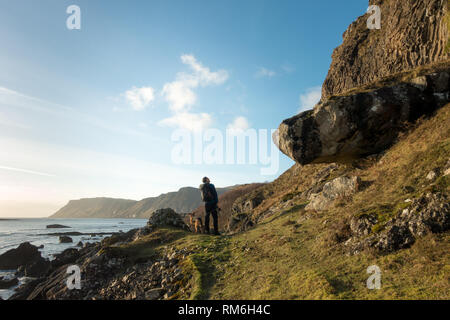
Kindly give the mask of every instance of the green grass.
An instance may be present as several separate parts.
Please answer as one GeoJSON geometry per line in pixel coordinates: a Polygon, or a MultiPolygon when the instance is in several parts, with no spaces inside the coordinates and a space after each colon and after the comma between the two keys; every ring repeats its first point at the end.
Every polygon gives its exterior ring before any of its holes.
{"type": "Polygon", "coordinates": [[[367,253],[355,256],[347,256],[337,247],[327,248],[322,241],[328,231],[325,227],[321,227],[321,217],[313,218],[300,225],[288,222],[296,220],[300,212],[292,212],[266,225],[259,225],[254,229],[231,238],[228,248],[232,250],[229,262],[224,265],[225,269],[223,275],[212,288],[210,298],[215,299],[416,299],[448,299],[450,295],[448,281],[450,238],[448,234],[430,236],[420,240],[410,249],[402,250],[390,255],[374,255],[367,253]],[[366,281],[369,275],[365,273],[368,266],[377,264],[382,270],[382,290],[373,290],[366,289],[366,281]]]}

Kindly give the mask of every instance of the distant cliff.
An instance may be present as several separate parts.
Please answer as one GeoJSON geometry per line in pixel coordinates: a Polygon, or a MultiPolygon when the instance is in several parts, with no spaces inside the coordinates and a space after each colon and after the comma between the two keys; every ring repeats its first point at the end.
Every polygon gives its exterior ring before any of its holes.
{"type": "Polygon", "coordinates": [[[112,218],[121,217],[121,214],[127,209],[134,205],[137,201],[133,200],[106,198],[83,198],[85,199],[74,200],[70,200],[67,205],[66,205],[49,218],[112,218]]]}
{"type": "MultiPolygon", "coordinates": [[[[77,200],[72,200],[65,206],[52,215],[51,218],[148,218],[153,211],[163,208],[171,208],[180,213],[186,213],[192,211],[201,205],[201,199],[200,192],[197,188],[189,187],[185,187],[175,192],[171,192],[155,197],[150,197],[139,201],[122,199],[106,198],[88,198],[77,200]]],[[[219,195],[232,189],[232,187],[227,187],[223,188],[216,188],[219,195]]]]}

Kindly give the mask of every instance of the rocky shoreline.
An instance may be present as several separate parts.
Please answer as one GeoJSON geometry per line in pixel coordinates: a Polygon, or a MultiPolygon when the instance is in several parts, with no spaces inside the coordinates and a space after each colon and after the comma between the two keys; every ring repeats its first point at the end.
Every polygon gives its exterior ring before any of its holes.
{"type": "MultiPolygon", "coordinates": [[[[193,275],[185,275],[182,270],[181,265],[191,253],[185,249],[166,248],[162,254],[149,259],[136,260],[131,256],[122,256],[114,250],[122,245],[137,241],[163,226],[175,227],[185,231],[190,230],[180,216],[171,209],[162,209],[154,212],[145,227],[133,229],[125,233],[118,233],[104,239],[98,243],[86,243],[80,248],[69,248],[56,255],[54,260],[50,261],[42,257],[37,247],[27,242],[23,243],[17,248],[0,255],[0,269],[16,269],[15,278],[11,279],[0,279],[0,287],[8,288],[18,285],[17,278],[25,276],[31,280],[17,288],[9,300],[61,299],[80,300],[119,299],[143,299],[147,300],[162,299],[169,299],[188,290],[185,283],[193,275]],[[80,290],[69,290],[66,283],[68,277],[67,268],[72,265],[79,266],[82,276],[80,290]]],[[[164,236],[154,240],[164,243],[164,236]]]]}

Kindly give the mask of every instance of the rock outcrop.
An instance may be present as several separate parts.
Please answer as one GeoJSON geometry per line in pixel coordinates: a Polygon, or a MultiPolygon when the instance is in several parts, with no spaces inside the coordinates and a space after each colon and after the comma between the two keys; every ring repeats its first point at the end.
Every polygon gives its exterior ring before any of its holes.
{"type": "Polygon", "coordinates": [[[344,162],[350,159],[379,152],[392,144],[406,123],[414,121],[424,115],[429,115],[450,101],[450,58],[446,51],[448,35],[447,22],[448,11],[447,0],[426,0],[422,1],[408,0],[394,1],[372,0],[370,4],[379,5],[382,13],[381,30],[368,29],[367,24],[368,15],[362,16],[352,23],[344,35],[343,44],[335,50],[328,75],[322,87],[322,99],[313,110],[304,112],[282,122],[273,138],[282,152],[300,164],[328,162],[344,162]]]}
{"type": "Polygon", "coordinates": [[[73,239],[71,237],[67,236],[60,236],[59,238],[59,242],[62,243],[72,243],[73,241],[73,239]]]}
{"type": "Polygon", "coordinates": [[[304,209],[309,210],[321,211],[326,210],[332,206],[335,202],[337,200],[344,197],[350,196],[356,192],[357,192],[361,183],[361,179],[357,176],[351,177],[342,176],[335,179],[331,181],[326,183],[320,193],[315,193],[311,194],[309,198],[310,202],[304,209]]]}
{"type": "Polygon", "coordinates": [[[9,270],[16,269],[22,266],[30,266],[36,263],[42,262],[44,259],[36,246],[33,245],[28,242],[24,242],[19,245],[19,247],[10,250],[1,255],[0,256],[0,270],[9,270]]]}
{"type": "Polygon", "coordinates": [[[160,209],[153,212],[150,216],[147,225],[150,227],[167,226],[171,226],[181,228],[189,231],[189,228],[184,222],[180,215],[170,208],[165,209],[160,209]]]}
{"type": "Polygon", "coordinates": [[[381,29],[368,29],[367,20],[372,13],[365,14],[352,23],[343,35],[343,44],[335,49],[332,55],[332,61],[329,71],[322,88],[322,99],[325,100],[332,96],[345,93],[352,89],[373,83],[387,77],[424,66],[447,60],[448,56],[446,49],[448,39],[447,16],[448,0],[404,0],[398,1],[376,0],[370,0],[369,5],[378,5],[381,11],[381,29]]]}
{"type": "Polygon", "coordinates": [[[411,246],[417,238],[422,237],[429,233],[439,233],[444,232],[450,229],[450,205],[446,194],[438,193],[429,193],[412,201],[410,206],[400,212],[393,218],[386,223],[382,232],[378,233],[373,233],[373,227],[379,223],[377,216],[371,215],[364,215],[352,218],[350,224],[351,236],[345,243],[352,254],[358,253],[364,249],[372,247],[384,252],[391,252],[411,246]]]}

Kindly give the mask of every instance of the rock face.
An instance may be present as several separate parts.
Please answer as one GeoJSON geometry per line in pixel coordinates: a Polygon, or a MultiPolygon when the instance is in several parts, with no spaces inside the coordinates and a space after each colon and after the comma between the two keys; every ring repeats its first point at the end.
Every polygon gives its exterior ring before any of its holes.
{"type": "Polygon", "coordinates": [[[446,50],[449,33],[447,24],[448,14],[448,0],[401,0],[395,1],[371,0],[370,4],[379,6],[381,10],[381,29],[368,29],[367,22],[372,13],[360,17],[351,24],[344,34],[342,45],[334,51],[330,68],[322,87],[322,99],[313,110],[304,112],[282,122],[273,138],[282,152],[300,164],[328,162],[343,162],[349,159],[379,152],[392,144],[405,122],[412,122],[421,116],[430,114],[450,101],[450,57],[446,50]]]}
{"type": "Polygon", "coordinates": [[[361,182],[360,178],[355,176],[351,177],[342,176],[335,179],[327,183],[323,186],[323,190],[319,193],[314,193],[310,195],[310,203],[304,208],[307,210],[312,210],[321,211],[326,210],[332,206],[337,199],[344,197],[349,196],[356,192],[360,186],[361,182]]]}
{"type": "Polygon", "coordinates": [[[394,74],[406,71],[445,60],[449,57],[446,52],[448,33],[446,17],[448,0],[399,0],[395,1],[377,0],[370,0],[369,5],[378,5],[381,10],[381,30],[367,29],[367,20],[373,13],[365,14],[352,23],[343,35],[343,43],[333,52],[331,66],[322,88],[322,99],[324,100],[334,95],[339,95],[353,88],[363,86],[394,74]]]}
{"type": "Polygon", "coordinates": [[[400,131],[405,122],[411,122],[426,114],[430,114],[450,101],[450,72],[446,70],[410,79],[404,82],[394,84],[377,89],[347,96],[335,97],[318,104],[313,110],[304,112],[289,119],[283,121],[273,138],[282,152],[300,164],[340,161],[379,152],[392,144],[400,131]]]}
{"type": "Polygon", "coordinates": [[[35,263],[43,261],[44,259],[36,246],[32,245],[28,242],[23,242],[25,243],[20,244],[18,248],[9,250],[0,256],[0,270],[16,269],[21,266],[29,266],[35,263]]]}

